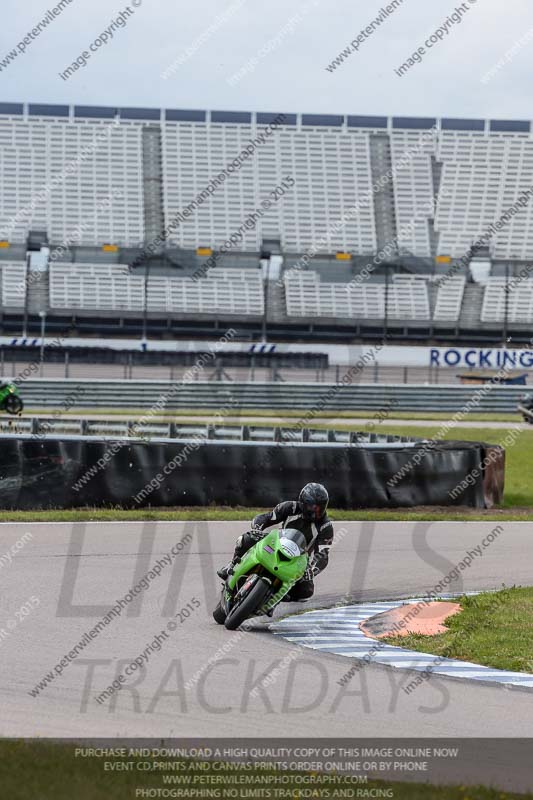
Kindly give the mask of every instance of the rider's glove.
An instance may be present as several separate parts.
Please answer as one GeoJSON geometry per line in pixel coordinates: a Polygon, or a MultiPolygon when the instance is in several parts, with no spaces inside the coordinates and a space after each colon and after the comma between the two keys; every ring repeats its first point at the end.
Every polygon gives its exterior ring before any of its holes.
{"type": "Polygon", "coordinates": [[[318,574],[324,570],[328,563],[329,559],[327,548],[317,553],[316,553],[312,561],[311,568],[314,576],[318,575],[318,574]]]}
{"type": "Polygon", "coordinates": [[[261,529],[257,527],[253,527],[248,533],[248,534],[253,541],[256,542],[260,541],[265,535],[265,532],[261,529]]]}

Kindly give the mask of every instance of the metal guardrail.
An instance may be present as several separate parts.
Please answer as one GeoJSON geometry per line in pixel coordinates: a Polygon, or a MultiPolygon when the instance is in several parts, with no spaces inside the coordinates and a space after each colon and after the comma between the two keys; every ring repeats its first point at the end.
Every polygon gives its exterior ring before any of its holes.
{"type": "Polygon", "coordinates": [[[206,425],[154,422],[135,430],[135,421],[118,419],[108,420],[92,420],[72,418],[48,417],[14,418],[0,417],[0,434],[29,435],[36,439],[43,439],[50,435],[64,435],[90,437],[129,438],[133,440],[145,441],[151,439],[177,439],[184,440],[199,439],[225,441],[239,441],[285,443],[295,442],[302,443],[384,444],[410,443],[422,440],[398,435],[313,429],[300,429],[262,426],[206,425]]]}
{"type": "Polygon", "coordinates": [[[193,382],[182,384],[165,381],[85,380],[66,380],[32,379],[19,384],[26,407],[35,408],[73,409],[150,408],[166,397],[166,402],[162,409],[170,412],[181,409],[230,409],[233,416],[241,409],[313,410],[316,416],[322,411],[370,411],[383,409],[394,403],[394,411],[435,411],[458,412],[471,401],[473,411],[494,412],[514,412],[525,387],[492,385],[488,386],[397,384],[378,385],[374,384],[266,383],[236,383],[193,382]]]}

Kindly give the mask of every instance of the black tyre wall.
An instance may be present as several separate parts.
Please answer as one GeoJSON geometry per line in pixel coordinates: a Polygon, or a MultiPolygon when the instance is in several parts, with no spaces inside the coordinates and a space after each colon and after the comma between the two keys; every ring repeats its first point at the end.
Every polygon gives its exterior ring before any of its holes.
{"type": "Polygon", "coordinates": [[[164,474],[164,466],[183,453],[188,443],[175,440],[145,443],[125,441],[106,462],[103,455],[112,453],[113,443],[81,437],[22,436],[2,438],[0,450],[0,508],[16,509],[117,505],[135,508],[150,506],[207,506],[211,504],[270,508],[281,499],[297,496],[303,484],[314,481],[324,483],[330,492],[331,508],[378,508],[425,505],[465,505],[481,508],[485,505],[482,462],[487,449],[484,444],[472,442],[445,442],[420,450],[418,463],[413,459],[419,448],[379,446],[368,448],[352,445],[273,445],[251,442],[196,441],[176,469],[164,474]],[[450,494],[467,476],[471,476],[459,494],[450,494]],[[403,467],[405,475],[394,482],[403,467]]]}

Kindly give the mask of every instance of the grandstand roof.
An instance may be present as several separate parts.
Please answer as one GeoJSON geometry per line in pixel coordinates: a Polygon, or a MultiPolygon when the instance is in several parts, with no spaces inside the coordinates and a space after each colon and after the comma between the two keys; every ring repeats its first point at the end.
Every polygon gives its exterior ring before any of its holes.
{"type": "MultiPolygon", "coordinates": [[[[234,124],[269,124],[277,115],[273,112],[255,112],[219,110],[179,109],[166,109],[134,107],[42,104],[28,103],[0,102],[0,115],[31,117],[46,117],[108,119],[117,118],[127,121],[136,120],[152,120],[172,122],[188,122],[234,124]]],[[[399,117],[340,114],[287,113],[282,124],[291,125],[383,129],[403,129],[426,130],[434,127],[439,130],[531,133],[531,120],[473,119],[426,117],[399,117]]]]}

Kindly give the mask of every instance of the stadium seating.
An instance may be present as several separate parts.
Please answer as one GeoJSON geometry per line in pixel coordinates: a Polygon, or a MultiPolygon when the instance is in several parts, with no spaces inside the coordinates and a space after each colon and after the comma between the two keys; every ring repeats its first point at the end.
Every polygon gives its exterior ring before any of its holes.
{"type": "Polygon", "coordinates": [[[12,119],[0,116],[0,237],[15,242],[23,242],[29,229],[46,230],[50,240],[58,243],[69,240],[76,244],[101,244],[109,242],[124,246],[138,246],[144,239],[141,126],[116,126],[109,122],[70,121],[56,118],[12,119]]]}
{"type": "MultiPolygon", "coordinates": [[[[529,123],[495,124],[483,121],[390,119],[287,114],[282,125],[254,149],[253,155],[228,174],[224,182],[170,234],[169,243],[183,248],[218,247],[235,231],[242,230],[242,238],[232,246],[237,251],[258,251],[264,238],[280,239],[285,252],[302,252],[314,245],[323,253],[342,251],[366,256],[377,252],[378,236],[372,190],[376,172],[372,146],[377,138],[388,143],[392,167],[389,179],[393,194],[399,252],[427,258],[438,252],[458,258],[533,182],[533,147],[529,123]],[[268,208],[261,204],[287,175],[294,178],[294,186],[268,208]],[[242,229],[243,222],[257,207],[264,211],[255,228],[242,229]],[[341,221],[358,203],[360,208],[354,218],[341,221]]],[[[267,121],[261,113],[203,112],[30,106],[7,104],[10,108],[0,109],[0,237],[22,243],[29,228],[47,231],[51,242],[71,241],[88,246],[109,243],[135,247],[144,240],[145,176],[143,136],[148,129],[160,137],[161,211],[166,223],[182,210],[264,130],[267,121]]],[[[504,259],[525,259],[533,256],[533,206],[532,202],[492,237],[492,255],[504,259]]]]}
{"type": "MultiPolygon", "coordinates": [[[[353,285],[340,283],[331,283],[321,282],[316,272],[286,271],[284,278],[288,316],[311,317],[317,316],[346,318],[381,319],[385,318],[385,297],[386,289],[383,283],[365,282],[353,285]]],[[[388,289],[388,311],[387,315],[390,319],[429,320],[430,310],[427,283],[423,281],[402,281],[391,283],[388,289]]]]}
{"type": "Polygon", "coordinates": [[[440,252],[459,257],[464,254],[471,245],[500,214],[500,195],[502,172],[507,145],[505,140],[497,137],[491,138],[482,133],[444,132],[441,138],[436,158],[443,163],[442,181],[437,214],[437,225],[440,232],[440,252]]]}
{"type": "MultiPolygon", "coordinates": [[[[521,281],[515,288],[510,290],[507,295],[507,318],[509,323],[533,323],[533,279],[521,281]]],[[[505,318],[506,297],[505,286],[505,279],[499,278],[490,278],[486,283],[481,314],[481,321],[502,323],[505,318]]]]}
{"type": "Polygon", "coordinates": [[[9,308],[23,308],[25,297],[26,265],[24,262],[3,262],[1,270],[2,306],[9,308]]]}
{"type": "MultiPolygon", "coordinates": [[[[519,195],[533,184],[533,142],[522,139],[524,135],[516,134],[511,138],[472,133],[471,134],[446,132],[442,134],[437,158],[443,162],[442,181],[438,207],[437,222],[440,233],[440,251],[453,256],[462,256],[474,241],[481,235],[515,203],[519,195]]],[[[491,251],[494,258],[511,259],[527,259],[533,255],[533,211],[530,203],[493,235],[491,251]]]]}
{"type": "MultiPolygon", "coordinates": [[[[219,125],[208,128],[205,124],[168,122],[162,125],[162,157],[165,180],[163,191],[165,216],[167,220],[186,207],[208,184],[212,177],[216,175],[242,151],[251,137],[250,125],[219,125]]],[[[248,159],[239,170],[235,171],[227,183],[223,183],[188,219],[186,225],[181,225],[169,236],[169,243],[186,248],[194,248],[198,245],[218,245],[226,241],[230,234],[241,226],[243,218],[257,207],[253,159],[248,159]]],[[[258,250],[260,245],[258,232],[253,230],[244,231],[244,237],[237,249],[258,250]]]]}
{"type": "Polygon", "coordinates": [[[451,277],[442,282],[438,288],[433,318],[436,321],[444,321],[457,322],[460,317],[466,282],[465,277],[451,277]]]}
{"type": "MultiPolygon", "coordinates": [[[[199,243],[219,245],[241,227],[243,220],[269,197],[270,193],[287,175],[294,178],[295,186],[266,212],[255,229],[245,230],[242,239],[235,246],[237,250],[259,250],[262,239],[271,236],[282,239],[285,250],[303,251],[314,242],[321,241],[321,249],[326,252],[341,250],[372,254],[377,246],[372,202],[367,200],[357,217],[339,226],[338,221],[366,195],[370,196],[372,183],[367,132],[342,133],[334,130],[303,130],[284,128],[268,140],[197,209],[193,211],[188,224],[179,226],[169,237],[169,242],[182,247],[194,247],[199,243]]],[[[249,142],[254,133],[250,124],[234,125],[166,122],[163,126],[164,205],[166,218],[170,219],[204,189],[211,177],[221,172],[249,142]]]]}
{"type": "Polygon", "coordinates": [[[422,139],[421,132],[411,131],[396,131],[391,138],[392,161],[394,172],[394,191],[399,250],[423,257],[431,255],[431,245],[428,220],[433,214],[435,194],[432,175],[431,156],[434,148],[431,139],[426,136],[422,139]]]}
{"type": "MultiPolygon", "coordinates": [[[[325,316],[356,317],[364,319],[383,319],[385,315],[385,284],[367,281],[356,284],[322,282],[317,272],[292,270],[284,273],[288,316],[325,316]]],[[[435,278],[433,275],[394,275],[388,289],[388,318],[393,319],[429,320],[431,316],[428,289],[428,283],[435,278]]],[[[451,277],[438,287],[433,320],[455,322],[459,321],[466,280],[462,277],[451,277]]]]}
{"type": "MultiPolygon", "coordinates": [[[[144,277],[97,260],[109,257],[101,245],[112,244],[138,250],[190,204],[253,141],[253,152],[179,222],[166,241],[181,251],[173,262],[182,266],[184,278],[168,275],[164,266],[149,275],[147,305],[153,313],[259,316],[264,313],[262,273],[257,267],[262,249],[272,251],[278,259],[273,280],[311,251],[313,271],[289,271],[271,294],[268,307],[280,323],[291,317],[406,320],[445,323],[479,320],[482,295],[480,285],[465,285],[466,266],[452,278],[436,284],[432,260],[439,254],[457,259],[533,185],[533,138],[529,121],[426,119],[288,114],[270,136],[259,139],[275,115],[262,113],[106,108],[0,103],[0,229],[2,306],[17,314],[24,305],[24,264],[18,262],[29,230],[46,232],[52,249],[65,244],[60,258],[77,259],[76,265],[53,260],[49,274],[37,272],[26,310],[33,314],[48,295],[51,310],[140,312],[144,306],[144,277]],[[203,264],[196,252],[198,246],[216,250],[239,230],[219,263],[196,282],[185,276],[203,264]],[[387,290],[376,266],[399,254],[405,267],[433,274],[393,275],[387,290]],[[278,199],[272,200],[271,191],[290,175],[295,183],[278,199]],[[349,283],[365,263],[371,266],[372,280],[349,283]],[[262,210],[255,225],[244,224],[257,209],[262,210]],[[88,251],[71,253],[66,244],[88,251]],[[377,177],[386,180],[376,189],[377,177]],[[347,258],[334,259],[340,250],[347,258]]],[[[487,282],[479,323],[501,323],[505,307],[501,271],[533,257],[533,198],[494,233],[480,258],[505,265],[487,282]]],[[[523,281],[507,300],[509,323],[531,323],[530,282],[523,281]]],[[[113,251],[117,261],[126,261],[131,254],[113,251]]]]}
{"type": "MultiPolygon", "coordinates": [[[[147,311],[188,314],[238,314],[244,316],[261,316],[264,310],[263,286],[260,272],[246,271],[245,278],[240,270],[236,270],[237,275],[211,275],[195,282],[190,278],[179,278],[150,275],[148,282],[147,311]]],[[[74,264],[55,264],[50,267],[50,307],[54,310],[66,309],[138,312],[144,309],[144,276],[124,275],[117,266],[74,264]]],[[[222,272],[231,273],[230,269],[222,272]]]]}

